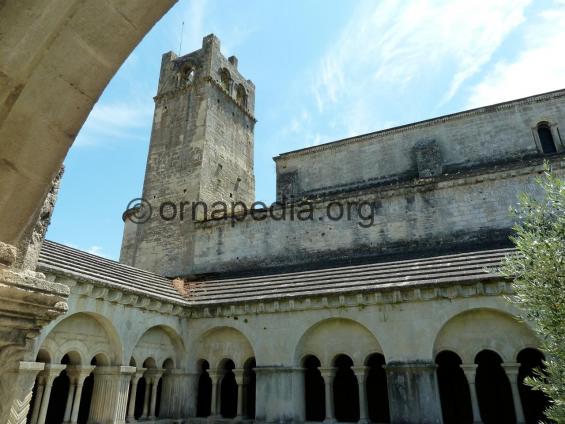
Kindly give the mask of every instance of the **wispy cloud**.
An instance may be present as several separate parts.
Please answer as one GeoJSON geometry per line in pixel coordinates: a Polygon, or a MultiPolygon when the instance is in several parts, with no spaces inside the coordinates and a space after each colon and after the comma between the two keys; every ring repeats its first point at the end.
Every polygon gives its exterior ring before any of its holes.
{"type": "MultiPolygon", "coordinates": [[[[185,52],[194,50],[200,48],[205,29],[205,23],[208,1],[206,0],[191,0],[188,3],[186,8],[180,15],[184,24],[184,31],[182,43],[183,48],[182,49],[181,54],[185,54],[185,52]]],[[[180,33],[176,40],[180,40],[180,33]]]]}
{"type": "Polygon", "coordinates": [[[514,60],[501,60],[494,65],[493,69],[486,73],[483,79],[471,89],[471,93],[468,104],[470,108],[509,100],[565,87],[565,56],[561,53],[565,44],[565,32],[563,24],[565,23],[565,1],[560,1],[555,3],[554,7],[541,11],[524,30],[523,38],[524,42],[520,52],[514,60]]]}
{"type": "Polygon", "coordinates": [[[74,249],[80,250],[94,255],[106,258],[112,259],[105,251],[103,247],[98,245],[93,245],[86,249],[79,246],[74,243],[68,242],[63,242],[63,244],[74,249]]]}
{"type": "Polygon", "coordinates": [[[401,95],[408,97],[422,95],[433,89],[436,96],[440,92],[439,102],[447,102],[457,93],[463,83],[476,74],[490,61],[493,54],[509,34],[524,21],[524,11],[531,0],[495,0],[487,2],[470,2],[466,0],[435,1],[427,0],[407,2],[396,0],[387,0],[377,3],[369,1],[361,3],[348,23],[320,61],[318,68],[314,70],[312,90],[319,113],[339,116],[339,123],[347,136],[372,130],[381,120],[375,113],[386,108],[379,100],[401,95]]]}
{"type": "Polygon", "coordinates": [[[101,146],[115,141],[134,140],[146,140],[146,136],[139,131],[147,128],[151,125],[152,111],[152,105],[144,102],[138,103],[118,102],[116,103],[100,103],[96,104],[77,138],[77,146],[101,146]]]}

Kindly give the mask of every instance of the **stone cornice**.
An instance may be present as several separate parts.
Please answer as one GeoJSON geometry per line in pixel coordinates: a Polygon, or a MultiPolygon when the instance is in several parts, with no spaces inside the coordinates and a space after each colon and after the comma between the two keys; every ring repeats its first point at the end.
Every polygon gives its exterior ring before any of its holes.
{"type": "Polygon", "coordinates": [[[108,302],[164,314],[177,316],[184,315],[184,310],[186,303],[178,301],[162,296],[157,296],[145,293],[141,290],[135,290],[124,287],[117,287],[104,282],[97,281],[77,276],[67,272],[44,270],[47,279],[64,285],[69,287],[71,295],[75,295],[95,299],[99,299],[108,302]]]}
{"type": "Polygon", "coordinates": [[[240,316],[286,312],[343,308],[363,308],[373,305],[394,305],[409,302],[420,302],[482,296],[500,296],[513,294],[512,283],[495,276],[486,274],[484,279],[477,281],[435,284],[431,283],[421,284],[385,284],[375,289],[362,291],[355,291],[321,294],[235,303],[231,302],[198,305],[192,304],[188,300],[184,303],[176,303],[138,294],[127,293],[118,288],[105,287],[93,281],[89,282],[81,281],[67,277],[56,276],[56,274],[47,274],[48,278],[69,286],[72,294],[96,299],[168,315],[183,316],[195,319],[240,317],[240,316]]]}
{"type": "Polygon", "coordinates": [[[439,285],[428,284],[403,286],[396,284],[385,285],[367,292],[350,292],[289,298],[285,299],[234,303],[227,302],[215,305],[194,305],[187,309],[187,316],[194,319],[211,318],[229,318],[250,315],[313,310],[348,308],[363,308],[373,305],[392,305],[410,302],[418,302],[482,296],[501,296],[513,294],[512,283],[496,277],[491,277],[478,281],[472,281],[467,284],[461,283],[452,284],[446,283],[439,285]]]}
{"type": "Polygon", "coordinates": [[[300,156],[322,151],[342,148],[352,144],[384,137],[393,134],[398,134],[406,132],[419,130],[428,127],[442,124],[446,122],[473,116],[503,111],[518,106],[541,102],[558,98],[565,96],[565,90],[562,89],[515,100],[477,108],[438,117],[418,122],[369,133],[349,138],[342,139],[319,145],[280,154],[272,159],[276,161],[292,157],[300,156]]]}

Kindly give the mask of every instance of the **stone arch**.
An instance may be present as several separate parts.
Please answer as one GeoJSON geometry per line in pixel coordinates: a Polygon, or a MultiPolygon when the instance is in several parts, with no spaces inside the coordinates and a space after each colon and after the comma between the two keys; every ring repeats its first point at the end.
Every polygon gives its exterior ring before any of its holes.
{"type": "Polygon", "coordinates": [[[199,339],[196,350],[196,357],[204,359],[208,361],[211,370],[217,370],[223,360],[230,359],[234,362],[236,368],[242,368],[245,361],[251,357],[255,357],[254,350],[250,342],[246,336],[238,330],[232,327],[226,327],[222,326],[213,328],[205,332],[199,339]]]}
{"type": "Polygon", "coordinates": [[[36,362],[50,363],[52,362],[52,358],[50,353],[45,349],[39,349],[38,353],[36,357],[36,362]]]}
{"type": "Polygon", "coordinates": [[[225,68],[221,68],[219,72],[220,76],[220,81],[223,89],[230,93],[231,89],[232,81],[233,81],[230,73],[228,69],[224,67],[225,68]]]}
{"type": "Polygon", "coordinates": [[[464,311],[447,320],[438,333],[434,342],[433,357],[435,358],[439,352],[446,350],[454,352],[461,358],[464,364],[472,364],[477,353],[486,349],[496,352],[501,356],[504,362],[513,362],[518,354],[524,347],[537,346],[538,341],[532,329],[512,315],[496,309],[480,308],[464,311]]]}
{"type": "Polygon", "coordinates": [[[0,70],[5,88],[0,95],[0,140],[13,140],[4,146],[3,157],[10,166],[0,167],[0,178],[7,187],[13,187],[0,198],[0,240],[17,247],[28,228],[33,227],[44,197],[66,154],[96,101],[114,74],[140,40],[173,4],[175,0],[154,1],[146,0],[107,3],[94,0],[65,2],[65,8],[55,8],[40,0],[33,0],[20,7],[13,1],[2,9],[1,24],[3,31],[3,45],[12,53],[0,56],[0,70]],[[39,25],[43,30],[21,36],[31,25],[39,25]]]}
{"type": "Polygon", "coordinates": [[[137,342],[133,351],[132,356],[136,364],[143,364],[148,358],[152,358],[157,366],[164,364],[166,360],[170,359],[178,367],[180,367],[185,351],[184,344],[179,334],[173,328],[163,325],[158,325],[150,328],[144,332],[137,342]]]}
{"type": "Polygon", "coordinates": [[[382,354],[383,350],[373,333],[364,326],[356,321],[350,319],[340,318],[331,318],[326,320],[316,323],[305,332],[300,339],[295,350],[295,364],[299,365],[304,358],[309,355],[316,356],[320,361],[322,367],[327,367],[331,365],[334,359],[341,355],[346,355],[351,358],[355,366],[362,365],[368,354],[377,352],[382,354]]]}
{"type": "Polygon", "coordinates": [[[60,363],[64,355],[70,352],[76,352],[80,357],[80,363],[87,365],[94,356],[104,354],[108,359],[110,364],[117,364],[121,363],[121,354],[122,350],[120,340],[114,327],[106,318],[96,314],[83,312],[79,312],[67,317],[59,322],[47,335],[40,347],[38,351],[43,351],[48,354],[53,363],[60,363]]]}

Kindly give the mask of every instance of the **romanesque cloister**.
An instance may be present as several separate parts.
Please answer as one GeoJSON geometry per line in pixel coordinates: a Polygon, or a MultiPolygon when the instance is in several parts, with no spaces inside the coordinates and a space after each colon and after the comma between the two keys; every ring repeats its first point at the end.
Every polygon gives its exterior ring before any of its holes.
{"type": "MultiPolygon", "coordinates": [[[[400,380],[391,383],[387,375],[394,370],[398,352],[393,335],[396,329],[365,324],[378,310],[360,312],[358,308],[327,312],[341,316],[313,321],[305,310],[301,326],[296,319],[294,328],[272,329],[259,337],[261,326],[275,324],[283,313],[270,313],[259,322],[248,315],[185,322],[185,318],[165,319],[150,311],[142,312],[135,321],[129,321],[138,311],[128,311],[118,323],[113,317],[123,305],[99,299],[93,303],[87,301],[86,292],[77,285],[75,291],[82,294],[81,310],[55,321],[36,344],[35,362],[38,368],[28,420],[30,424],[107,422],[110,413],[117,420],[167,423],[186,418],[193,422],[254,420],[257,412],[262,415],[270,396],[287,398],[288,381],[279,381],[280,373],[292,376],[295,395],[288,399],[303,421],[382,423],[390,422],[389,394],[399,391],[410,391],[412,382],[400,380]],[[265,349],[290,333],[289,342],[274,349],[265,349]]],[[[460,305],[432,332],[412,335],[414,345],[426,343],[430,361],[410,366],[428,368],[436,377],[445,422],[532,422],[539,417],[547,400],[524,386],[523,381],[541,361],[536,339],[527,323],[519,322],[507,307],[468,307],[460,305]]],[[[102,296],[91,287],[89,296],[102,296]]]]}

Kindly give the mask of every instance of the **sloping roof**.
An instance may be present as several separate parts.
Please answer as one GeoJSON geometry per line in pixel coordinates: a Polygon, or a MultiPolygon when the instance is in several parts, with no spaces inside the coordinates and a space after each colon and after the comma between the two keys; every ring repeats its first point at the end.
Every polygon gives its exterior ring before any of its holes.
{"type": "Polygon", "coordinates": [[[141,291],[150,295],[182,302],[188,305],[199,306],[290,298],[317,295],[374,291],[378,289],[420,286],[425,287],[457,283],[462,284],[501,278],[486,270],[497,267],[504,256],[515,251],[509,247],[405,260],[390,261],[286,273],[208,280],[192,281],[185,285],[189,296],[183,297],[173,288],[170,279],[50,241],[45,241],[39,260],[39,269],[62,272],[130,291],[141,291]]]}
{"type": "Polygon", "coordinates": [[[67,274],[84,281],[89,280],[130,292],[139,292],[162,298],[179,301],[185,303],[184,299],[172,285],[171,280],[156,274],[130,266],[73,248],[51,241],[45,240],[39,256],[38,269],[42,271],[49,271],[67,274]]]}
{"type": "Polygon", "coordinates": [[[238,302],[288,298],[326,294],[339,294],[349,292],[369,292],[378,289],[420,286],[422,287],[458,283],[462,284],[501,278],[485,270],[496,268],[504,257],[515,249],[504,248],[406,260],[381,262],[362,265],[343,266],[309,271],[284,273],[272,275],[211,280],[190,283],[190,303],[207,304],[234,303],[238,302]]]}

